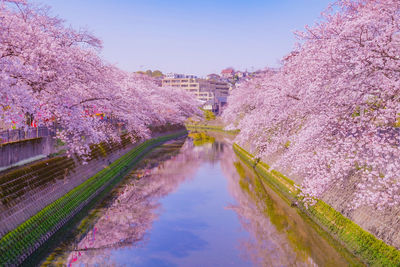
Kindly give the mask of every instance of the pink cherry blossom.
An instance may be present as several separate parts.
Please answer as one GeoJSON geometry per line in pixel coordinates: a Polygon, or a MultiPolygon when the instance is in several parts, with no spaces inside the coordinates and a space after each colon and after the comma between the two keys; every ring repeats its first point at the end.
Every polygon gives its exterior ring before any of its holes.
{"type": "Polygon", "coordinates": [[[64,26],[63,21],[49,15],[46,9],[37,8],[24,1],[2,1],[0,7],[0,119],[8,123],[14,123],[16,127],[26,127],[25,114],[31,114],[40,125],[52,126],[55,122],[61,130],[56,135],[68,144],[70,153],[86,154],[89,144],[118,139],[120,134],[117,125],[123,123],[127,131],[135,138],[144,138],[150,135],[149,126],[169,124],[182,124],[186,118],[198,112],[196,100],[184,91],[170,88],[159,88],[151,78],[126,72],[106,62],[99,56],[101,41],[86,31],[78,31],[64,26]],[[112,119],[102,120],[99,114],[103,114],[112,119]]]}
{"type": "Polygon", "coordinates": [[[268,70],[263,74],[240,85],[229,98],[224,117],[230,124],[229,128],[239,128],[241,132],[237,138],[238,142],[244,145],[251,144],[253,152],[272,161],[275,168],[289,170],[287,174],[303,178],[301,189],[306,201],[313,202],[313,198],[319,198],[334,184],[356,178],[358,185],[354,195],[353,208],[362,205],[371,205],[381,208],[400,204],[400,182],[398,176],[400,168],[399,132],[398,123],[400,111],[400,25],[400,2],[395,0],[340,0],[323,13],[323,20],[311,27],[306,27],[306,31],[296,33],[299,43],[294,51],[282,60],[282,66],[276,71],[268,70]]]}

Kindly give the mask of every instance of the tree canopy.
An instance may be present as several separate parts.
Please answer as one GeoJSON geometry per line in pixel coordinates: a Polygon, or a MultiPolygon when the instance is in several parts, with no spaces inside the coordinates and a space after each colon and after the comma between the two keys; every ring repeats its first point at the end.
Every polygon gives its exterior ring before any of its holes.
{"type": "Polygon", "coordinates": [[[77,30],[65,26],[59,18],[50,16],[46,10],[38,8],[22,0],[7,0],[0,3],[0,119],[19,127],[26,127],[25,114],[32,114],[39,125],[51,125],[56,122],[61,128],[56,135],[70,147],[69,151],[84,154],[88,152],[89,144],[119,138],[115,121],[121,122],[132,137],[143,138],[150,135],[149,126],[168,124],[180,124],[189,116],[198,113],[197,102],[192,96],[182,90],[158,87],[151,77],[126,72],[102,60],[99,55],[102,45],[101,41],[87,31],[77,30]],[[95,114],[104,114],[111,119],[105,120],[95,114]]]}
{"type": "Polygon", "coordinates": [[[398,174],[400,169],[400,133],[399,129],[400,103],[400,2],[396,0],[340,0],[323,12],[323,19],[312,27],[306,27],[306,31],[296,33],[299,43],[296,48],[283,59],[282,66],[277,70],[267,70],[262,74],[240,85],[228,99],[228,106],[223,117],[231,124],[230,128],[237,128],[241,130],[237,140],[242,143],[250,142],[256,146],[255,152],[260,156],[280,155],[274,164],[280,168],[288,167],[295,173],[304,178],[301,188],[305,202],[311,204],[334,184],[356,178],[357,188],[352,205],[356,207],[362,204],[373,205],[379,208],[400,204],[400,183],[398,174]]]}

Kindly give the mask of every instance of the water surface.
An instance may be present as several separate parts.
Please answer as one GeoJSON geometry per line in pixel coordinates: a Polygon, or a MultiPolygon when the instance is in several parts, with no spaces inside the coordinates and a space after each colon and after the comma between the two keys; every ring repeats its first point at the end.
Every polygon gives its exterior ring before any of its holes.
{"type": "Polygon", "coordinates": [[[259,266],[342,266],[347,264],[346,259],[322,237],[299,214],[296,209],[289,206],[272,191],[267,188],[257,176],[235,156],[229,138],[219,135],[191,134],[188,139],[168,143],[153,151],[124,181],[112,194],[87,216],[76,229],[71,230],[70,237],[57,247],[44,263],[49,265],[90,266],[259,266]]]}

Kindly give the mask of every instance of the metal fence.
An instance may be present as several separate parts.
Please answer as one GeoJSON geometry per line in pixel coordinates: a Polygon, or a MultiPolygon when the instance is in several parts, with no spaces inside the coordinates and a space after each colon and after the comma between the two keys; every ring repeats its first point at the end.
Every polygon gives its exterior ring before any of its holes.
{"type": "Polygon", "coordinates": [[[16,129],[0,131],[0,143],[5,143],[18,141],[27,139],[43,137],[51,136],[55,136],[55,132],[54,129],[49,129],[51,128],[40,126],[42,127],[31,127],[25,130],[26,129],[16,129]]]}

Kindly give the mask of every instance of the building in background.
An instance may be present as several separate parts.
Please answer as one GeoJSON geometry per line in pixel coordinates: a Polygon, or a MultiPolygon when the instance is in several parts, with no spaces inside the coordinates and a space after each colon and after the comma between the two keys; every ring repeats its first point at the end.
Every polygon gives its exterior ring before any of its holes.
{"type": "Polygon", "coordinates": [[[171,86],[185,90],[195,95],[198,100],[202,101],[204,109],[213,111],[216,114],[220,114],[223,108],[227,103],[227,99],[230,93],[234,89],[237,84],[246,80],[252,76],[248,71],[236,71],[232,68],[227,68],[222,70],[220,75],[214,73],[208,74],[206,78],[199,78],[194,75],[190,75],[171,73],[166,74],[162,81],[162,86],[165,87],[171,86]]]}
{"type": "Polygon", "coordinates": [[[235,71],[233,68],[228,68],[221,71],[221,76],[226,79],[230,79],[234,77],[235,71]]]}
{"type": "Polygon", "coordinates": [[[198,77],[194,75],[177,74],[175,73],[167,73],[165,76],[166,79],[183,79],[181,78],[195,79],[198,77]]]}
{"type": "Polygon", "coordinates": [[[221,78],[222,77],[217,74],[208,74],[207,77],[207,79],[211,79],[220,80],[221,78]]]}
{"type": "Polygon", "coordinates": [[[196,96],[196,98],[204,103],[210,101],[214,103],[218,97],[227,97],[229,93],[229,83],[225,82],[218,79],[206,79],[198,78],[194,75],[172,74],[167,74],[165,78],[162,81],[162,87],[174,87],[182,89],[187,91],[192,94],[196,96]]]}

